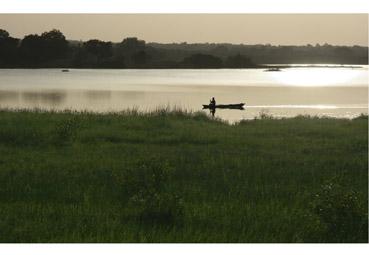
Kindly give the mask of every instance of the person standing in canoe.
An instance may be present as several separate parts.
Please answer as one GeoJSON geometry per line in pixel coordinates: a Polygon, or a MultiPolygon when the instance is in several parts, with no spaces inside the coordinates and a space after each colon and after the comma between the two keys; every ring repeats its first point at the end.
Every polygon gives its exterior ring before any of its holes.
{"type": "Polygon", "coordinates": [[[210,101],[210,105],[209,106],[213,108],[215,108],[216,104],[215,98],[213,96],[212,99],[210,101]]]}

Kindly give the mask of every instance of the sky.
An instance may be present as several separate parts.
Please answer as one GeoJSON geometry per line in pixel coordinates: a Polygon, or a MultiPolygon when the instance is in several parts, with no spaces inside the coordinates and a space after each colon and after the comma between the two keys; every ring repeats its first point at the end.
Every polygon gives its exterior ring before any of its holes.
{"type": "Polygon", "coordinates": [[[326,43],[334,45],[357,45],[368,46],[368,14],[362,14],[0,14],[0,29],[5,29],[14,37],[20,38],[28,34],[38,34],[55,28],[61,30],[68,40],[81,40],[98,39],[106,41],[120,42],[127,37],[137,37],[149,42],[172,43],[170,42],[205,43],[263,44],[282,45],[291,45],[322,44],[326,43]]]}

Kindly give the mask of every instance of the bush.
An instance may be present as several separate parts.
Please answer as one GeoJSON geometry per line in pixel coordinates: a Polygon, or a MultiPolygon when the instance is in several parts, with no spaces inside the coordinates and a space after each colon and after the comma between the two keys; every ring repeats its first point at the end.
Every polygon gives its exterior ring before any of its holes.
{"type": "Polygon", "coordinates": [[[262,119],[272,119],[274,118],[272,114],[270,114],[268,110],[264,109],[262,109],[259,114],[259,118],[262,119]]]}
{"type": "Polygon", "coordinates": [[[65,144],[71,142],[73,142],[76,137],[79,125],[78,126],[78,122],[76,118],[70,118],[65,120],[58,123],[55,130],[54,142],[58,144],[65,144]]]}
{"type": "Polygon", "coordinates": [[[355,191],[345,188],[335,177],[333,180],[322,186],[320,191],[316,194],[313,202],[311,205],[312,212],[316,219],[313,234],[315,234],[314,241],[333,242],[368,242],[368,229],[367,206],[359,202],[364,200],[359,198],[359,194],[355,191]]]}
{"type": "Polygon", "coordinates": [[[169,189],[169,187],[173,170],[169,165],[167,161],[161,161],[158,159],[153,159],[138,163],[136,167],[126,172],[124,179],[125,191],[127,192],[129,204],[136,210],[137,216],[140,221],[152,223],[171,224],[181,221],[183,214],[183,203],[181,197],[169,189]]]}
{"type": "Polygon", "coordinates": [[[361,113],[361,114],[353,119],[354,120],[368,120],[368,115],[366,114],[361,113]]]}

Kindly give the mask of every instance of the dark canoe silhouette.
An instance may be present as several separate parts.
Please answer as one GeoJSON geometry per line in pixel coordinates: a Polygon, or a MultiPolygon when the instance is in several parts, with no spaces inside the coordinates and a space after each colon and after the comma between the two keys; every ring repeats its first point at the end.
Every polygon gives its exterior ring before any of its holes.
{"type": "Polygon", "coordinates": [[[242,103],[238,103],[240,104],[219,104],[215,105],[215,108],[214,106],[209,104],[210,105],[203,105],[203,109],[212,109],[216,108],[223,109],[245,109],[242,107],[246,104],[242,103]]]}
{"type": "Polygon", "coordinates": [[[263,71],[268,72],[277,72],[281,71],[281,69],[277,67],[275,68],[269,68],[263,71]]]}

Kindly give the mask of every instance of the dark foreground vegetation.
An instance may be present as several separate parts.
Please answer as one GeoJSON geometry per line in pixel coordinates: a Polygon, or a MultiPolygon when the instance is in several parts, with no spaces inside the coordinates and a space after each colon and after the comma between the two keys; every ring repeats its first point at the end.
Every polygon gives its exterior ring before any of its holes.
{"type": "Polygon", "coordinates": [[[367,196],[368,178],[368,116],[362,116],[354,120],[302,117],[278,120],[262,114],[261,119],[246,121],[233,125],[208,118],[205,114],[162,110],[145,114],[134,111],[106,114],[1,110],[0,115],[0,242],[368,242],[367,196]]]}
{"type": "Polygon", "coordinates": [[[116,43],[92,39],[84,42],[80,41],[68,41],[60,30],[51,30],[40,35],[36,34],[27,35],[21,39],[12,37],[7,31],[0,29],[0,68],[257,68],[264,64],[328,63],[333,64],[368,64],[368,47],[354,46],[335,46],[326,44],[322,45],[290,46],[255,45],[238,45],[222,43],[204,43],[200,44],[174,43],[170,44],[150,43],[134,38],[126,38],[116,43]]]}

